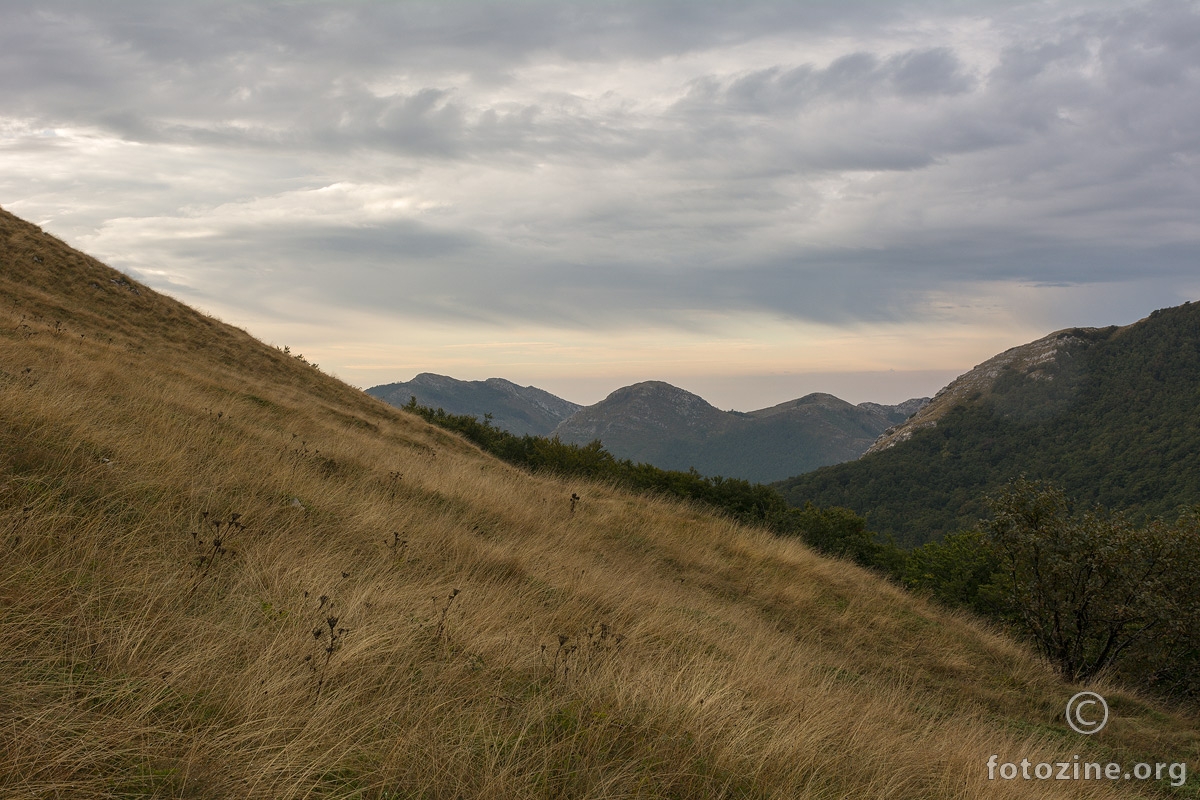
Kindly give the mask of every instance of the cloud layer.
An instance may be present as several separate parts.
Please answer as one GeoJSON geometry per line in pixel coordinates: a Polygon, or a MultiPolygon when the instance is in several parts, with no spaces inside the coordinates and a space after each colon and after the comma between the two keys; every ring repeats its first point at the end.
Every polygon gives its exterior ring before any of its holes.
{"type": "MultiPolygon", "coordinates": [[[[897,3],[485,2],[80,2],[0,3],[0,204],[152,283],[253,329],[283,330],[296,319],[352,373],[350,326],[369,341],[405,338],[418,325],[460,326],[484,342],[491,332],[520,328],[568,338],[669,329],[725,341],[793,327],[797,346],[853,332],[940,325],[948,341],[970,325],[1035,332],[1066,325],[1125,322],[1200,293],[1200,180],[1200,6],[1191,2],[897,3]]],[[[394,368],[438,369],[399,347],[394,368]]]]}

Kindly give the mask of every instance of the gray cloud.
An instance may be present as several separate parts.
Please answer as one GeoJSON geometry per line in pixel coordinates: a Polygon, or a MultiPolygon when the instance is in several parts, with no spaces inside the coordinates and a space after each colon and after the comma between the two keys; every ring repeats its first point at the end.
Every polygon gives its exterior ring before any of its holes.
{"type": "Polygon", "coordinates": [[[158,284],[220,303],[270,313],[270,298],[303,294],[346,309],[365,308],[440,319],[527,320],[577,328],[633,326],[648,320],[687,327],[709,311],[758,313],[827,323],[900,322],[937,316],[945,292],[967,299],[1001,285],[1093,285],[1154,279],[1156,295],[1189,292],[1199,243],[1200,9],[1195,2],[975,4],[966,12],[956,3],[471,3],[80,2],[0,3],[0,201],[158,284]]]}

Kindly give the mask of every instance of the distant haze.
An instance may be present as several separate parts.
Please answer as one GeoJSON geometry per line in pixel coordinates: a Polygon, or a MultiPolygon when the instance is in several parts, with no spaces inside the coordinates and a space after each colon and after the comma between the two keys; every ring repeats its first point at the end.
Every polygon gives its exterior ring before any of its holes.
{"type": "Polygon", "coordinates": [[[726,408],[759,408],[815,391],[888,404],[927,394],[996,353],[1068,326],[1125,324],[1200,295],[1200,137],[1200,4],[1183,0],[1018,2],[683,2],[345,2],[0,0],[0,205],[160,289],[365,387],[433,372],[471,381],[497,376],[586,404],[635,381],[666,380],[726,408]]]}

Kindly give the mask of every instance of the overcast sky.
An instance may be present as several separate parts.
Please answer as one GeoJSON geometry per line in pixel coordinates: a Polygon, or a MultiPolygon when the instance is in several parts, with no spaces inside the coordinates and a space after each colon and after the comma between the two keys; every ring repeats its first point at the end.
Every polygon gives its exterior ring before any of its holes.
{"type": "Polygon", "coordinates": [[[503,377],[588,404],[635,380],[666,379],[726,408],[753,410],[820,389],[852,400],[890,402],[934,392],[955,375],[1000,351],[1066,326],[1125,324],[1200,294],[1200,2],[786,2],[782,0],[595,2],[332,2],[0,0],[0,205],[145,282],[364,387],[432,371],[465,379],[503,377]]]}

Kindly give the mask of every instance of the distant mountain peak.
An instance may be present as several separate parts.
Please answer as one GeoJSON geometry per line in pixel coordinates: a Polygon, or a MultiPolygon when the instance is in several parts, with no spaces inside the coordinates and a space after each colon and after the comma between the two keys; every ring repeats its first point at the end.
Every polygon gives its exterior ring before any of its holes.
{"type": "Polygon", "coordinates": [[[408,384],[415,385],[442,388],[456,385],[462,382],[451,377],[435,373],[427,372],[418,373],[408,384]]]}
{"type": "Polygon", "coordinates": [[[480,418],[490,414],[494,425],[516,434],[546,435],[565,419],[582,407],[534,386],[522,387],[503,378],[489,378],[483,381],[464,381],[434,373],[422,372],[409,381],[377,386],[366,389],[367,393],[395,406],[405,406],[413,396],[420,405],[444,409],[449,413],[480,418]]]}
{"type": "Polygon", "coordinates": [[[724,413],[697,395],[663,381],[646,381],[615,390],[601,404],[625,403],[629,406],[628,410],[658,413],[674,414],[691,425],[699,424],[706,419],[711,420],[724,413]]]}
{"type": "Polygon", "coordinates": [[[599,403],[582,409],[559,425],[554,433],[568,441],[590,441],[597,438],[609,441],[619,441],[627,434],[649,429],[671,432],[688,438],[702,429],[724,423],[726,412],[721,411],[697,395],[662,381],[644,381],[617,389],[599,403]]]}
{"type": "Polygon", "coordinates": [[[599,439],[613,455],[668,469],[698,468],[702,473],[760,481],[780,480],[823,466],[856,458],[887,428],[900,422],[929,398],[913,399],[896,406],[868,403],[854,405],[828,393],[816,392],[765,409],[749,412],[723,411],[690,391],[659,380],[646,380],[616,389],[596,405],[582,407],[532,386],[522,387],[498,376],[481,381],[466,381],[424,371],[409,381],[373,387],[366,392],[399,407],[415,396],[419,404],[479,418],[490,413],[492,424],[516,434],[554,435],[569,443],[582,444],[599,439]]]}

